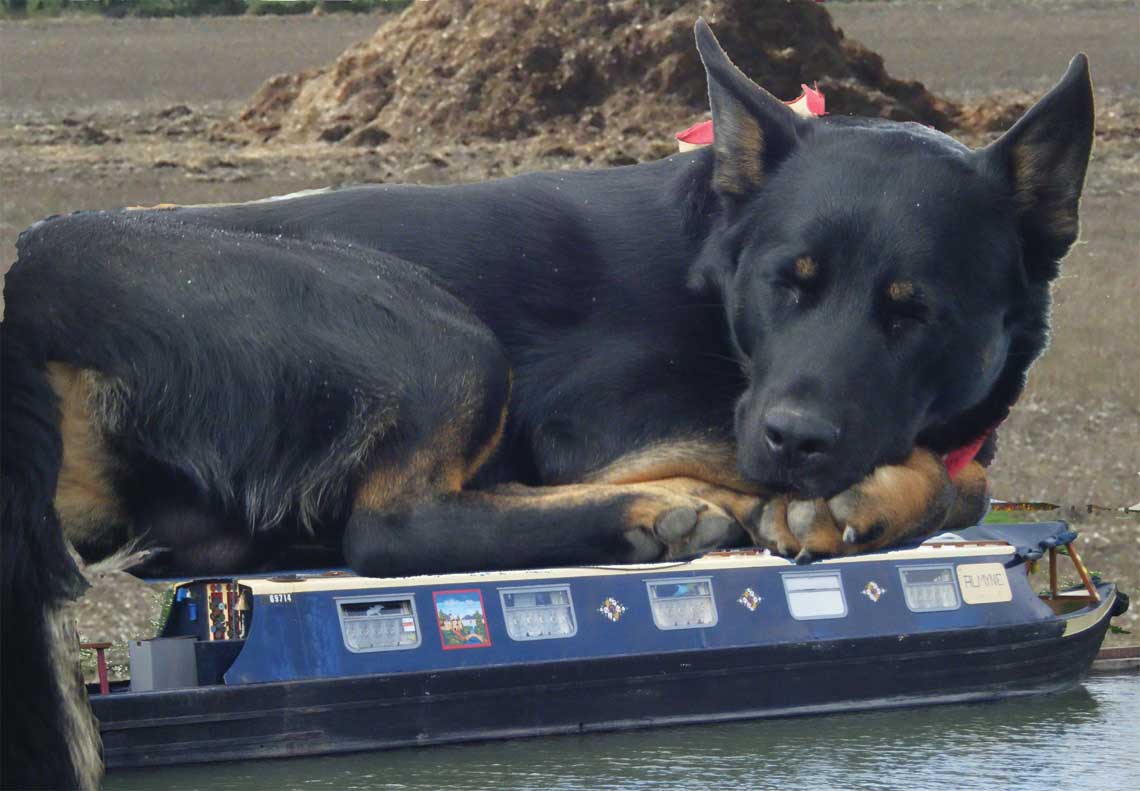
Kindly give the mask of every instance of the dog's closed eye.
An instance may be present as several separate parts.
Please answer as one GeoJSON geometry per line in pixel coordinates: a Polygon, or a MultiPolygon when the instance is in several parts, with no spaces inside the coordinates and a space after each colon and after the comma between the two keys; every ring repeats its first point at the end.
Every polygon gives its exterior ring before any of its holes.
{"type": "Polygon", "coordinates": [[[885,310],[885,322],[888,332],[894,336],[898,336],[927,323],[929,316],[929,310],[923,302],[913,296],[902,301],[889,300],[885,310]]]}

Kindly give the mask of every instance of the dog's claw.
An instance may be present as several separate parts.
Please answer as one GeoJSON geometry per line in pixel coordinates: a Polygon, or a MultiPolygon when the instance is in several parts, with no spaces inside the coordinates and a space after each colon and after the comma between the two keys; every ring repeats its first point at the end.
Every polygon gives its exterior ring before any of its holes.
{"type": "Polygon", "coordinates": [[[852,526],[848,525],[844,529],[842,537],[844,542],[848,544],[853,544],[857,543],[858,539],[857,533],[852,526]]]}

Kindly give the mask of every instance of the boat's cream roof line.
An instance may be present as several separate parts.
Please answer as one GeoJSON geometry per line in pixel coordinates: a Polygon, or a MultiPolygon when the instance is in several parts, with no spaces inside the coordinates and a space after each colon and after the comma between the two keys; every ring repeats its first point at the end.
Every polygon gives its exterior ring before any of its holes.
{"type": "MultiPolygon", "coordinates": [[[[624,565],[553,568],[525,570],[477,572],[385,578],[359,577],[351,574],[290,578],[274,577],[238,578],[239,582],[251,589],[254,595],[366,589],[403,589],[422,586],[442,587],[483,583],[532,582],[555,578],[580,578],[674,571],[697,573],[714,570],[780,567],[807,570],[784,558],[761,552],[728,552],[708,554],[691,561],[624,565]]],[[[920,560],[939,561],[954,558],[1014,554],[1013,546],[992,543],[980,544],[964,542],[960,544],[940,544],[873,554],[817,561],[810,568],[819,568],[840,564],[880,561],[920,560]]]]}

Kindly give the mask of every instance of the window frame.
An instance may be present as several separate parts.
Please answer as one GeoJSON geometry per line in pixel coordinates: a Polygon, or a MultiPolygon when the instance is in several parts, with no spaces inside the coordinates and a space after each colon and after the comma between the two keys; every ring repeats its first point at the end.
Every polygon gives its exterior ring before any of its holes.
{"type": "MultiPolygon", "coordinates": [[[[924,564],[905,565],[897,567],[903,594],[904,603],[909,611],[915,613],[951,612],[962,608],[963,602],[963,597],[959,588],[955,565],[951,563],[922,563],[924,564]],[[950,578],[949,583],[954,593],[955,607],[942,607],[931,609],[915,609],[911,607],[907,597],[908,584],[904,572],[911,570],[932,570],[936,569],[949,572],[950,578]]],[[[919,586],[924,583],[911,583],[919,586]]]]}
{"type": "Polygon", "coordinates": [[[577,615],[575,610],[570,583],[556,583],[547,585],[538,585],[516,586],[497,588],[503,620],[505,630],[509,639],[517,642],[550,640],[571,638],[577,635],[579,626],[577,615]],[[568,606],[573,629],[569,634],[543,635],[516,637],[511,634],[510,624],[507,616],[509,612],[516,612],[522,609],[555,609],[568,606]],[[549,592],[553,591],[565,591],[567,597],[568,605],[536,605],[532,607],[508,607],[505,598],[506,594],[549,592]]]}
{"type": "MultiPolygon", "coordinates": [[[[423,643],[423,634],[414,593],[406,593],[350,596],[346,597],[334,597],[343,645],[350,653],[359,654],[411,650],[419,648],[423,643]],[[411,613],[416,629],[416,640],[414,644],[362,649],[354,648],[349,645],[345,629],[345,613],[342,607],[342,603],[372,603],[376,604],[387,601],[409,601],[411,606],[411,613]]],[[[402,618],[407,616],[402,614],[398,616],[364,616],[374,618],[402,618]]]]}
{"type": "MultiPolygon", "coordinates": [[[[716,627],[719,622],[719,609],[716,602],[714,584],[711,576],[704,576],[700,577],[673,577],[650,579],[645,580],[647,594],[651,616],[655,627],[662,631],[698,629],[704,629],[716,627]],[[702,581],[707,584],[709,592],[708,599],[712,607],[713,619],[711,623],[705,624],[677,625],[663,625],[659,622],[657,611],[654,607],[654,601],[666,601],[667,599],[656,597],[653,589],[655,585],[674,584],[688,584],[702,581]]],[[[686,598],[704,598],[702,595],[686,598]]]]}
{"type": "MultiPolygon", "coordinates": [[[[842,572],[838,569],[830,570],[795,572],[781,572],[782,585],[785,595],[785,602],[792,618],[799,621],[826,620],[835,620],[847,618],[850,612],[843,584],[842,572]],[[791,593],[788,588],[788,580],[793,579],[804,579],[809,577],[824,578],[834,578],[838,585],[834,588],[822,588],[818,590],[830,591],[834,590],[838,592],[843,609],[841,614],[831,614],[809,615],[804,616],[796,615],[793,609],[791,593]]],[[[808,588],[807,591],[817,590],[808,588]]],[[[803,591],[797,589],[797,593],[803,591]]]]}

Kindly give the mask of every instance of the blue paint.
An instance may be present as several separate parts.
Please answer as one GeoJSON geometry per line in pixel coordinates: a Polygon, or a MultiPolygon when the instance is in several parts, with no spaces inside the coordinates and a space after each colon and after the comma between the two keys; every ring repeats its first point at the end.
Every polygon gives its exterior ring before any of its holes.
{"type": "Polygon", "coordinates": [[[371,589],[363,578],[360,589],[298,592],[270,603],[270,595],[254,596],[252,621],[245,648],[224,677],[227,684],[401,673],[613,656],[863,638],[881,635],[917,635],[942,631],[1041,622],[1056,617],[1030,588],[1024,562],[1014,555],[1007,573],[1013,597],[1009,603],[962,605],[955,610],[915,613],[906,607],[899,567],[1011,562],[1010,553],[896,561],[873,555],[860,562],[805,566],[784,565],[738,569],[657,567],[601,576],[553,576],[532,582],[493,580],[473,576],[470,583],[371,589]],[[414,599],[421,642],[415,649],[354,653],[345,646],[336,600],[370,594],[388,597],[399,594],[414,599]],[[575,637],[517,641],[508,636],[498,590],[523,585],[568,585],[578,627],[575,637]],[[710,579],[717,615],[715,627],[660,629],[653,623],[647,581],[678,578],[710,579]],[[476,650],[444,650],[437,626],[433,593],[460,588],[481,591],[491,643],[476,650]],[[797,620],[790,615],[782,577],[814,574],[839,571],[848,614],[844,617],[797,620]],[[610,596],[626,607],[618,621],[612,621],[598,610],[610,596]],[[748,587],[762,600],[754,612],[736,601],[748,587]],[[886,591],[876,602],[862,592],[872,580],[886,591]]]}

